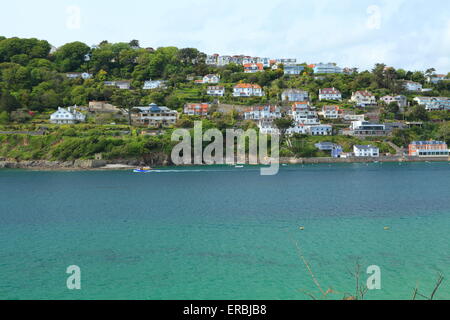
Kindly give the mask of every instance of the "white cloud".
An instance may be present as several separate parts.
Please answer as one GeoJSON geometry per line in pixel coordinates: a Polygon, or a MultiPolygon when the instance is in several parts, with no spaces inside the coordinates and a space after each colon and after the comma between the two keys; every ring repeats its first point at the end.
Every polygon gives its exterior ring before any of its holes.
{"type": "Polygon", "coordinates": [[[207,53],[244,54],[273,57],[295,57],[302,61],[314,63],[332,61],[344,66],[354,66],[369,70],[377,62],[408,69],[423,69],[433,66],[443,73],[450,70],[448,54],[450,47],[450,23],[447,13],[450,9],[450,3],[446,0],[355,0],[249,0],[245,1],[237,0],[218,1],[204,0],[129,0],[124,3],[101,0],[97,1],[81,0],[62,0],[57,2],[46,0],[36,2],[18,0],[3,4],[4,15],[0,21],[0,30],[7,36],[37,37],[47,39],[55,45],[77,40],[92,44],[105,40],[114,41],[127,41],[138,38],[143,45],[153,47],[174,45],[180,47],[196,47],[207,53]],[[71,30],[66,29],[66,8],[71,5],[81,7],[81,29],[71,30]],[[370,7],[379,8],[380,18],[374,28],[367,28],[368,19],[375,13],[367,11],[370,7]]]}

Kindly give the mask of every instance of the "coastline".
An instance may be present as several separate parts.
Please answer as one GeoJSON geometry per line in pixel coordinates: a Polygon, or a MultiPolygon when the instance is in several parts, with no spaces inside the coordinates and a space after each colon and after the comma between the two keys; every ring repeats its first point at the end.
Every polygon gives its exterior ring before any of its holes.
{"type": "MultiPolygon", "coordinates": [[[[25,161],[18,161],[12,160],[0,161],[0,169],[19,169],[35,171],[111,171],[130,170],[140,166],[146,165],[139,160],[133,159],[131,160],[113,160],[109,161],[99,160],[83,160],[67,161],[63,162],[59,161],[35,160],[25,161]]],[[[368,158],[335,158],[328,157],[324,158],[280,158],[280,164],[290,165],[315,164],[372,163],[404,163],[427,162],[450,162],[450,157],[429,157],[425,158],[419,157],[390,157],[368,158]]],[[[167,167],[171,166],[168,162],[156,163],[151,166],[158,167],[167,167]]],[[[190,167],[193,165],[184,165],[178,167],[190,167]]]]}

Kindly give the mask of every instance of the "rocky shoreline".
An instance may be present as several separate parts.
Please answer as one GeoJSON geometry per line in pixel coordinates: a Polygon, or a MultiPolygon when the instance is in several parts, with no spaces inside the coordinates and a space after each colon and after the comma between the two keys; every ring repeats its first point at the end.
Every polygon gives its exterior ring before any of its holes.
{"type": "MultiPolygon", "coordinates": [[[[57,161],[37,160],[23,161],[0,159],[0,169],[21,169],[47,171],[57,171],[90,170],[126,170],[137,167],[150,165],[148,162],[135,159],[121,160],[86,160],[64,161],[57,161]]],[[[280,164],[326,164],[349,163],[366,163],[381,162],[385,163],[392,162],[446,162],[450,161],[449,157],[429,158],[405,157],[382,157],[378,158],[280,158],[280,164]]],[[[161,161],[152,161],[151,166],[158,167],[170,166],[172,164],[166,159],[157,159],[161,161]]]]}

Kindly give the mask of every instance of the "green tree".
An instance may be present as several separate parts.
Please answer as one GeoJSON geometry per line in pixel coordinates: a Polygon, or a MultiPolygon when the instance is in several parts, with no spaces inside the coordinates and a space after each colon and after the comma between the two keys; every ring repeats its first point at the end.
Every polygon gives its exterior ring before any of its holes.
{"type": "Polygon", "coordinates": [[[62,72],[81,71],[81,66],[85,63],[85,59],[86,55],[90,52],[90,47],[85,44],[81,42],[72,42],[64,45],[57,50],[54,55],[56,64],[58,65],[58,69],[62,72]]]}
{"type": "Polygon", "coordinates": [[[15,96],[11,95],[8,91],[4,91],[1,96],[0,99],[0,111],[4,111],[8,113],[12,113],[11,112],[20,108],[20,104],[16,98],[15,96]]]}
{"type": "Polygon", "coordinates": [[[293,119],[289,118],[278,118],[280,119],[275,119],[273,123],[277,127],[280,132],[280,139],[281,143],[283,143],[286,133],[289,128],[293,127],[295,123],[293,119]]]}
{"type": "Polygon", "coordinates": [[[130,127],[132,127],[132,116],[133,108],[137,106],[138,106],[141,97],[135,92],[134,92],[130,90],[116,90],[112,97],[112,100],[113,104],[124,109],[127,112],[128,116],[128,122],[130,127]]]}

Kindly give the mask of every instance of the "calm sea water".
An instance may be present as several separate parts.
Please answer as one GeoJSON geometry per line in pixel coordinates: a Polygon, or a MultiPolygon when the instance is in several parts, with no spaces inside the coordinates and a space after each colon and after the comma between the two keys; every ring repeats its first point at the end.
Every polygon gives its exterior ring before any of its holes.
{"type": "Polygon", "coordinates": [[[353,293],[355,286],[351,274],[358,260],[364,270],[371,265],[378,265],[382,271],[382,289],[368,293],[367,299],[410,299],[417,283],[423,294],[430,294],[439,271],[448,276],[437,296],[442,299],[450,299],[450,163],[416,163],[412,164],[351,164],[292,166],[284,167],[277,176],[261,177],[257,168],[214,167],[178,169],[148,174],[134,174],[130,172],[40,172],[0,170],[0,299],[310,299],[303,291],[320,295],[298,253],[297,242],[323,289],[332,288],[340,293],[329,298],[341,299],[344,292],[353,293]],[[82,273],[82,290],[70,292],[66,287],[66,267],[78,264],[82,273]]]}

